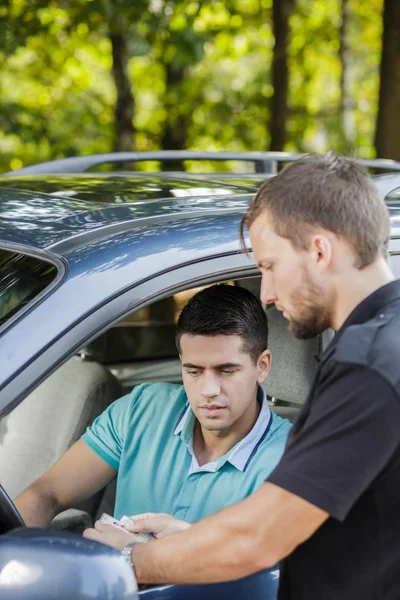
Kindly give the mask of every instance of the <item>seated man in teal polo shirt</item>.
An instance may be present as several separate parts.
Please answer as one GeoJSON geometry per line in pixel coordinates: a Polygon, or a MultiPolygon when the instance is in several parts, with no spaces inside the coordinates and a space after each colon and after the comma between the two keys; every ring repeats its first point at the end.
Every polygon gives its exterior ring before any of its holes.
{"type": "Polygon", "coordinates": [[[74,444],[62,458],[14,501],[28,526],[46,526],[57,513],[92,495],[117,476],[115,517],[145,513],[166,513],[176,519],[177,529],[182,522],[192,523],[230,504],[238,502],[259,487],[277,464],[283,452],[290,424],[270,411],[262,385],[266,379],[271,365],[271,354],[267,347],[268,327],[265,313],[259,301],[247,289],[225,285],[208,287],[193,296],[181,313],[177,326],[176,341],[182,365],[183,386],[165,383],[143,384],[115,402],[98,417],[79,441],[74,444]]]}

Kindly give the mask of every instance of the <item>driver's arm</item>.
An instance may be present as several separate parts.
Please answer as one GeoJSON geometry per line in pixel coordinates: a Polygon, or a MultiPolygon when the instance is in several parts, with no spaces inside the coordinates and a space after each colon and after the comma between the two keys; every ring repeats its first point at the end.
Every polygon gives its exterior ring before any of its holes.
{"type": "Polygon", "coordinates": [[[87,445],[83,440],[79,440],[46,472],[34,482],[14,500],[16,506],[28,526],[35,527],[46,527],[55,516],[60,512],[91,496],[108,484],[116,475],[116,471],[87,445]]]}

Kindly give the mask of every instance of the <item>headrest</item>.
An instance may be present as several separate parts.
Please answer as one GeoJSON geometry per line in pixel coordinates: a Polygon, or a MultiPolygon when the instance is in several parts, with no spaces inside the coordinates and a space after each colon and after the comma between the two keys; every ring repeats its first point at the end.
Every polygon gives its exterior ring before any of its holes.
{"type": "Polygon", "coordinates": [[[149,324],[145,323],[134,326],[130,325],[113,327],[98,337],[81,351],[81,356],[86,359],[90,359],[105,365],[114,363],[131,362],[146,359],[177,358],[178,354],[175,343],[175,324],[149,324]]]}
{"type": "Polygon", "coordinates": [[[301,405],[305,402],[311,387],[318,365],[315,357],[322,349],[322,337],[318,336],[309,340],[297,340],[288,329],[288,322],[274,306],[269,306],[266,311],[268,319],[269,333],[268,346],[272,353],[272,364],[271,371],[265,384],[268,395],[279,401],[288,402],[292,404],[301,405]]]}

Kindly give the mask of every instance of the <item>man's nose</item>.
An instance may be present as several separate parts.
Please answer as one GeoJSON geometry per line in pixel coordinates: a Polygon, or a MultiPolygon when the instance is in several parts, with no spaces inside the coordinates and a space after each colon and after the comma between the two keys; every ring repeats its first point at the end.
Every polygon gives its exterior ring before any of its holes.
{"type": "Polygon", "coordinates": [[[277,302],[278,298],[271,280],[267,277],[263,276],[261,284],[260,297],[262,303],[266,304],[273,303],[277,302]]]}
{"type": "Polygon", "coordinates": [[[220,392],[220,386],[218,377],[214,374],[209,373],[205,373],[203,379],[201,393],[204,398],[219,396],[220,392]]]}

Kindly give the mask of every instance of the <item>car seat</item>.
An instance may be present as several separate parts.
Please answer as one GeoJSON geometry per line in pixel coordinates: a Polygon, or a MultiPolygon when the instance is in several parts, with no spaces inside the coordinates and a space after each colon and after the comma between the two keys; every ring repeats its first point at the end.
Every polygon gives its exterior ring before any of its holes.
{"type": "Polygon", "coordinates": [[[311,388],[317,370],[318,364],[316,357],[327,345],[333,337],[333,330],[328,330],[322,334],[307,340],[296,339],[293,334],[289,331],[288,322],[275,307],[272,305],[267,307],[266,313],[268,318],[269,330],[269,341],[268,346],[272,353],[272,363],[271,370],[265,385],[273,410],[281,416],[293,421],[306,400],[311,388]]]}
{"type": "MultiPolygon", "coordinates": [[[[30,394],[8,415],[0,421],[0,481],[11,497],[15,497],[42,474],[63,455],[66,450],[85,432],[87,426],[112,402],[122,395],[121,387],[117,379],[103,366],[95,362],[87,362],[76,356],[69,360],[51,375],[30,394]]],[[[100,499],[100,493],[80,506],[62,513],[53,521],[52,526],[56,528],[66,528],[76,531],[90,525],[100,499]]]]}

